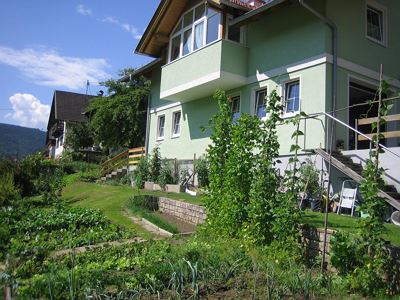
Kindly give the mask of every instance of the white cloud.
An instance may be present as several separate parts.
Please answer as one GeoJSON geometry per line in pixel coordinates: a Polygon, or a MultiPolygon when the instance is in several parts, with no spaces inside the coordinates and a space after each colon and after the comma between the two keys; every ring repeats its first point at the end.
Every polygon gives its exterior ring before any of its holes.
{"type": "Polygon", "coordinates": [[[33,80],[36,84],[54,87],[63,87],[74,90],[85,88],[87,79],[91,82],[99,82],[112,77],[105,71],[109,66],[106,59],[69,57],[60,55],[55,51],[44,49],[37,50],[31,49],[24,49],[20,50],[7,47],[0,46],[0,64],[8,65],[16,68],[25,76],[33,80]]]}
{"type": "Polygon", "coordinates": [[[12,106],[13,112],[6,115],[6,117],[15,121],[20,125],[23,126],[35,128],[45,128],[48,121],[50,110],[50,106],[41,103],[41,101],[34,96],[30,94],[17,93],[9,98],[9,100],[12,106]]]}
{"type": "Polygon", "coordinates": [[[134,38],[139,40],[142,36],[137,28],[127,23],[123,23],[116,18],[112,16],[108,16],[101,20],[103,21],[103,22],[117,25],[118,26],[122,29],[130,33],[134,38]]]}
{"type": "Polygon", "coordinates": [[[76,7],[76,11],[80,14],[84,16],[91,16],[92,14],[92,10],[86,7],[82,4],[80,4],[76,7]]]}

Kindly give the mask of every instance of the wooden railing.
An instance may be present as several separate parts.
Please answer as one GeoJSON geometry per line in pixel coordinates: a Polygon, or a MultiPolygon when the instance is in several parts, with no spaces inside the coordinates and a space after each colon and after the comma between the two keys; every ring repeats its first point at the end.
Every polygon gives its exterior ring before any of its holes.
{"type": "Polygon", "coordinates": [[[114,157],[108,160],[101,165],[102,167],[101,172],[102,176],[104,176],[120,168],[125,167],[133,166],[138,164],[141,158],[145,155],[145,151],[144,147],[141,147],[137,148],[129,149],[120,153],[114,157]]]}
{"type": "Polygon", "coordinates": [[[130,166],[132,166],[137,165],[140,161],[141,158],[145,156],[145,148],[143,147],[139,147],[139,148],[128,149],[129,153],[128,162],[130,166]]]}
{"type": "MultiPolygon", "coordinates": [[[[377,117],[371,117],[373,118],[356,119],[355,122],[355,129],[359,131],[359,126],[370,125],[379,121],[377,117]]],[[[385,132],[381,132],[382,136],[386,139],[393,138],[400,138],[400,131],[387,131],[385,132]]],[[[400,114],[396,114],[394,115],[390,115],[382,117],[386,122],[389,122],[400,121],[400,114]]],[[[365,141],[369,139],[367,138],[373,138],[374,134],[370,134],[365,134],[365,136],[360,135],[356,134],[356,148],[357,150],[357,145],[359,141],[365,141]]]]}

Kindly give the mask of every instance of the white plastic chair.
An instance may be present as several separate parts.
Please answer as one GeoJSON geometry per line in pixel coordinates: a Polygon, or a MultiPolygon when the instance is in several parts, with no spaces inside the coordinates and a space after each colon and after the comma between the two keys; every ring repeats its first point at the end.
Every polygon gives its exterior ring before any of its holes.
{"type": "Polygon", "coordinates": [[[340,214],[342,208],[350,209],[351,211],[351,216],[354,216],[354,211],[356,206],[357,196],[358,186],[356,182],[352,180],[345,180],[342,185],[342,189],[340,195],[339,208],[338,206],[337,214],[340,214]]]}

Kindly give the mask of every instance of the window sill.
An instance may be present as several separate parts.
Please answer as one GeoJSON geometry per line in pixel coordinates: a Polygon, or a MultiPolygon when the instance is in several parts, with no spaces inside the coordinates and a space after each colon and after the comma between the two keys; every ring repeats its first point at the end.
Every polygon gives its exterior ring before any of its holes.
{"type": "Polygon", "coordinates": [[[180,137],[180,133],[179,135],[173,135],[172,134],[171,139],[176,139],[180,137]]]}
{"type": "Polygon", "coordinates": [[[380,46],[387,48],[387,43],[384,41],[380,41],[373,38],[374,37],[367,36],[367,39],[372,42],[380,46]]]}
{"type": "Polygon", "coordinates": [[[296,111],[298,112],[286,113],[285,112],[282,116],[283,119],[289,119],[295,117],[300,114],[300,111],[296,111]]]}
{"type": "Polygon", "coordinates": [[[158,142],[164,141],[165,138],[163,137],[159,137],[155,140],[158,142]]]}

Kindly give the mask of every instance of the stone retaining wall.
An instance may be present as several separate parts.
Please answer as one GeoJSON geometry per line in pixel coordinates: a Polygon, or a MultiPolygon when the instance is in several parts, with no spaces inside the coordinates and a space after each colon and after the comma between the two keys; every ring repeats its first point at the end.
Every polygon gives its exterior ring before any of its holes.
{"type": "Polygon", "coordinates": [[[159,211],[176,217],[186,222],[196,225],[200,224],[204,222],[207,216],[206,215],[205,208],[201,206],[179,201],[174,200],[163,197],[159,197],[158,205],[159,207],[159,211]]]}

